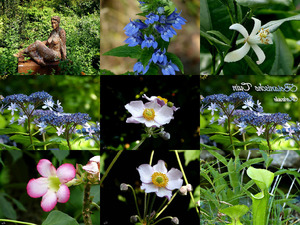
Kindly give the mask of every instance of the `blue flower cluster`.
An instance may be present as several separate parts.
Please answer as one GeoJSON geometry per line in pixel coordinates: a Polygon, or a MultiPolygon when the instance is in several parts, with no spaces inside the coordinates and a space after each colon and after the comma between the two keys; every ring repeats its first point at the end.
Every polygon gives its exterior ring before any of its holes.
{"type": "Polygon", "coordinates": [[[283,125],[288,122],[287,121],[291,119],[289,115],[285,113],[262,113],[264,114],[253,112],[251,113],[248,112],[247,115],[245,115],[239,118],[239,122],[244,122],[250,125],[255,126],[271,125],[274,126],[279,125],[283,125]]]}
{"type": "MultiPolygon", "coordinates": [[[[158,66],[161,70],[163,75],[175,75],[175,71],[179,71],[178,66],[173,63],[166,55],[166,48],[159,44],[161,39],[166,42],[169,42],[172,37],[178,33],[172,28],[178,29],[182,29],[181,26],[185,24],[186,20],[179,15],[182,13],[176,13],[177,9],[169,15],[169,12],[164,10],[164,7],[158,7],[154,12],[150,12],[146,15],[146,19],[144,22],[139,19],[132,21],[130,19],[130,23],[126,25],[124,29],[127,36],[130,36],[124,41],[131,47],[140,45],[142,49],[147,48],[149,49],[152,48],[153,52],[148,64],[144,67],[141,62],[137,62],[134,66],[134,71],[136,75],[146,74],[151,64],[152,63],[158,66]]],[[[145,6],[146,2],[139,1],[141,6],[145,6]]]]}
{"type": "Polygon", "coordinates": [[[96,125],[88,125],[88,126],[81,128],[83,129],[78,129],[76,132],[80,134],[83,134],[85,138],[85,140],[90,140],[88,139],[96,138],[98,142],[99,140],[100,142],[100,124],[97,120],[96,125]]]}
{"type": "Polygon", "coordinates": [[[64,125],[68,126],[72,124],[73,127],[77,125],[83,125],[88,122],[87,121],[91,119],[88,114],[84,113],[58,113],[53,111],[49,112],[49,110],[47,113],[39,118],[38,121],[42,123],[43,122],[53,126],[60,126],[64,125]]]}
{"type": "Polygon", "coordinates": [[[290,127],[283,127],[280,131],[280,129],[276,131],[277,133],[282,134],[285,138],[285,140],[294,139],[297,141],[300,141],[300,123],[298,122],[297,121],[295,126],[293,125],[288,126],[290,127]]]}

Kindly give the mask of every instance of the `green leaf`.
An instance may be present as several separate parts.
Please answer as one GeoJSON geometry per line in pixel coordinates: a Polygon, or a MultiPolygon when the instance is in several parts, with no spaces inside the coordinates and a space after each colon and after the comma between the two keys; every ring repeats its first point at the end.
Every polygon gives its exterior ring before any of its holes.
{"type": "Polygon", "coordinates": [[[13,134],[21,131],[17,130],[19,129],[13,128],[2,128],[4,129],[0,129],[0,135],[9,134],[13,134]]]}
{"type": "Polygon", "coordinates": [[[149,69],[145,75],[157,75],[159,74],[158,70],[159,72],[159,67],[158,66],[153,64],[154,63],[151,63],[149,69]]]}
{"type": "Polygon", "coordinates": [[[112,56],[121,57],[139,58],[140,58],[141,54],[142,54],[142,50],[140,46],[129,47],[128,44],[114,48],[107,52],[102,55],[112,56]]]}
{"type": "Polygon", "coordinates": [[[184,154],[185,161],[185,165],[186,167],[189,163],[190,162],[194,160],[200,160],[200,150],[187,150],[189,151],[185,151],[184,154]]]}
{"type": "Polygon", "coordinates": [[[234,205],[234,206],[223,209],[220,210],[220,212],[225,214],[229,216],[232,220],[233,223],[230,224],[243,225],[240,222],[239,218],[241,217],[249,211],[249,208],[245,205],[234,205]]]}
{"type": "Polygon", "coordinates": [[[232,185],[232,187],[234,191],[236,187],[239,187],[239,177],[238,172],[237,174],[235,167],[236,169],[236,164],[233,162],[232,157],[228,163],[228,166],[227,166],[229,174],[230,182],[231,187],[232,185]]]}
{"type": "Polygon", "coordinates": [[[254,73],[256,75],[264,75],[264,74],[260,69],[256,63],[254,62],[253,61],[247,54],[244,58],[248,65],[254,73]]]}
{"type": "Polygon", "coordinates": [[[205,32],[200,30],[200,35],[206,39],[211,45],[215,45],[215,46],[218,50],[220,52],[228,50],[228,49],[232,47],[231,46],[215,38],[208,34],[208,32],[205,32]]]}
{"type": "MultiPolygon", "coordinates": [[[[29,146],[31,144],[30,139],[30,137],[29,136],[19,135],[14,135],[12,136],[8,139],[15,141],[15,142],[23,144],[25,146],[29,146]]],[[[32,138],[32,139],[34,143],[36,142],[40,142],[37,138],[33,137],[32,138]]]]}
{"type": "Polygon", "coordinates": [[[10,152],[9,150],[9,152],[13,159],[13,162],[11,163],[14,163],[20,158],[23,156],[23,152],[19,150],[12,150],[12,148],[10,152]]]}
{"type": "Polygon", "coordinates": [[[0,150],[20,150],[20,149],[14,146],[10,146],[2,143],[0,143],[0,150]]]}
{"type": "Polygon", "coordinates": [[[271,5],[275,5],[277,4],[281,5],[290,6],[292,4],[292,0],[236,0],[236,2],[240,5],[251,8],[267,7],[271,5]]]}
{"type": "Polygon", "coordinates": [[[206,32],[209,34],[213,34],[219,38],[225,43],[229,46],[230,46],[231,42],[228,38],[218,31],[212,30],[206,32]]]}
{"type": "MultiPolygon", "coordinates": [[[[229,136],[219,135],[212,135],[214,136],[210,137],[210,140],[212,140],[218,143],[220,143],[226,146],[229,146],[231,143],[230,137],[229,136]]],[[[237,143],[240,142],[237,138],[233,137],[233,139],[232,137],[233,143],[237,143]]],[[[228,147],[225,149],[228,150],[228,147]]]]}
{"type": "Polygon", "coordinates": [[[179,70],[183,73],[181,74],[184,74],[184,67],[181,61],[175,54],[168,52],[167,51],[166,55],[168,59],[168,61],[171,60],[172,62],[173,63],[178,66],[179,70]]]}
{"type": "Polygon", "coordinates": [[[100,202],[100,185],[93,185],[91,188],[91,196],[95,197],[93,198],[93,202],[97,202],[96,203],[100,202]]]}
{"type": "Polygon", "coordinates": [[[228,166],[228,163],[225,157],[224,157],[220,154],[214,151],[208,150],[208,152],[214,156],[226,166],[228,166]]]}
{"type": "MultiPolygon", "coordinates": [[[[267,29],[269,29],[269,32],[272,33],[276,31],[279,27],[280,26],[285,22],[295,20],[300,20],[300,14],[286,18],[278,20],[271,21],[262,26],[262,28],[267,29]]],[[[288,1],[286,0],[280,0],[283,1],[288,1]]]]}
{"type": "Polygon", "coordinates": [[[11,203],[5,199],[4,195],[1,192],[0,197],[0,210],[5,217],[11,219],[16,219],[17,217],[16,213],[11,203]]]}
{"type": "Polygon", "coordinates": [[[61,164],[64,159],[68,156],[70,152],[69,150],[63,151],[55,150],[51,150],[52,154],[56,157],[60,164],[61,164]]]}
{"type": "Polygon", "coordinates": [[[60,211],[55,210],[51,212],[50,213],[42,224],[43,225],[79,225],[75,219],[64,213],[60,211]]]}
{"type": "Polygon", "coordinates": [[[202,135],[207,134],[211,134],[220,133],[219,129],[213,128],[203,128],[201,129],[200,130],[200,134],[202,135]]]}
{"type": "Polygon", "coordinates": [[[200,150],[220,150],[220,149],[214,146],[210,146],[202,143],[200,143],[200,150]]]}
{"type": "Polygon", "coordinates": [[[153,51],[154,53],[153,48],[145,48],[142,50],[141,59],[140,57],[140,61],[143,65],[145,69],[146,67],[147,66],[149,62],[152,57],[153,51]]]}
{"type": "Polygon", "coordinates": [[[271,185],[273,181],[274,177],[274,173],[271,172],[265,169],[256,169],[250,166],[247,170],[247,175],[253,180],[254,180],[257,185],[262,191],[269,188],[271,185]]]}

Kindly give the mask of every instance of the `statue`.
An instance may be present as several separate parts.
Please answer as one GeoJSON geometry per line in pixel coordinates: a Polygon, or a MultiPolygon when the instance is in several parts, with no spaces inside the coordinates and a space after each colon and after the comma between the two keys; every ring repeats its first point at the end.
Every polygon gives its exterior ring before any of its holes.
{"type": "Polygon", "coordinates": [[[45,66],[47,61],[59,61],[60,59],[65,60],[66,58],[66,35],[65,30],[59,27],[60,19],[60,17],[56,16],[52,16],[51,21],[52,27],[53,29],[47,41],[42,42],[38,40],[34,43],[30,45],[26,48],[22,50],[18,53],[13,56],[20,57],[23,55],[27,55],[29,56],[41,66],[45,66]]]}

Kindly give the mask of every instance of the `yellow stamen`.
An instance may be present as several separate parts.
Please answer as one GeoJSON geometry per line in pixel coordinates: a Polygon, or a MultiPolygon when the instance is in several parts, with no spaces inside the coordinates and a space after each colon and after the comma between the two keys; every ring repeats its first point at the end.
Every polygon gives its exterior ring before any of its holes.
{"type": "Polygon", "coordinates": [[[166,174],[160,172],[156,172],[151,176],[152,180],[152,183],[157,186],[160,187],[166,187],[168,183],[169,180],[167,176],[166,175],[166,174]]]}
{"type": "Polygon", "coordinates": [[[147,120],[153,120],[155,116],[155,112],[154,109],[150,108],[152,109],[146,108],[143,112],[143,117],[147,120]]]}
{"type": "Polygon", "coordinates": [[[165,104],[167,104],[168,100],[165,98],[160,97],[162,96],[157,96],[157,98],[163,101],[164,101],[165,104]]]}

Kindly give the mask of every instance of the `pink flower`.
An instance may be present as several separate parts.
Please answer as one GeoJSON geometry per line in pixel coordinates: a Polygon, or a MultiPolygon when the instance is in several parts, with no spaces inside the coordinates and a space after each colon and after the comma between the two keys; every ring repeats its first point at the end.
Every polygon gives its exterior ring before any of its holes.
{"type": "Polygon", "coordinates": [[[167,197],[169,201],[172,195],[172,190],[181,188],[183,182],[182,178],[182,174],[180,170],[173,168],[168,172],[166,166],[165,168],[165,163],[163,160],[159,160],[157,164],[153,166],[153,167],[148,164],[144,164],[140,165],[137,169],[139,173],[141,181],[142,181],[141,189],[146,191],[144,192],[148,193],[155,192],[158,197],[167,197]]]}
{"type": "Polygon", "coordinates": [[[89,173],[98,176],[99,182],[100,180],[100,154],[99,156],[95,156],[91,158],[87,164],[88,165],[83,166],[82,168],[89,173]]]}
{"type": "Polygon", "coordinates": [[[76,174],[76,171],[73,165],[67,163],[63,164],[56,170],[50,161],[46,159],[41,159],[37,165],[37,169],[39,173],[42,177],[36,179],[32,179],[28,182],[27,187],[27,192],[29,196],[33,198],[37,198],[42,197],[41,206],[44,211],[47,212],[51,211],[55,206],[57,202],[61,203],[65,203],[69,200],[70,194],[69,188],[64,184],[66,183],[74,178],[76,174]]]}

